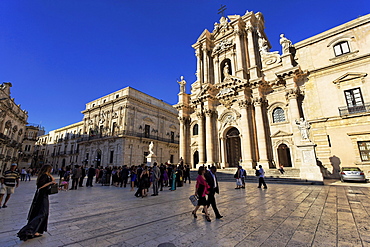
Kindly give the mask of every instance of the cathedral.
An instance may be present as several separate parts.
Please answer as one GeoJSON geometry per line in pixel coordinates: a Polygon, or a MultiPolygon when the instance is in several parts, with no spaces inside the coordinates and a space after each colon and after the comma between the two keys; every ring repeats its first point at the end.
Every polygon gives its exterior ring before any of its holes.
{"type": "Polygon", "coordinates": [[[281,51],[270,51],[271,45],[264,31],[265,24],[262,13],[247,12],[243,15],[232,15],[222,18],[215,24],[212,32],[204,30],[193,46],[197,60],[196,69],[197,80],[191,84],[191,93],[186,93],[186,82],[183,77],[180,82],[179,100],[175,107],[179,111],[180,129],[179,153],[185,163],[196,169],[200,165],[215,165],[221,168],[231,168],[240,165],[250,170],[261,164],[269,174],[277,171],[278,166],[283,166],[289,176],[312,181],[322,181],[324,177],[337,177],[341,166],[358,166],[367,172],[370,159],[370,90],[368,74],[370,70],[370,48],[366,40],[370,39],[370,15],[366,15],[294,44],[289,39],[289,35],[280,34],[281,51]]]}

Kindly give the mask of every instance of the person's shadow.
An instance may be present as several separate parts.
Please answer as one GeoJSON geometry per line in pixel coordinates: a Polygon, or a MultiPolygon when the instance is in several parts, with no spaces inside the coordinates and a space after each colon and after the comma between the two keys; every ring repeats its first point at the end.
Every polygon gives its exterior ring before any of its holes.
{"type": "Polygon", "coordinates": [[[340,166],[341,162],[340,158],[334,155],[333,156],[329,158],[331,164],[333,168],[332,174],[332,178],[340,178],[340,166]]]}

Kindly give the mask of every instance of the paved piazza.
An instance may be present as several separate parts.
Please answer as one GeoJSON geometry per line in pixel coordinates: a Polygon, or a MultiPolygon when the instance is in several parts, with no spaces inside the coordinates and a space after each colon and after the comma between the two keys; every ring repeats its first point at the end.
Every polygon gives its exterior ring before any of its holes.
{"type": "Polygon", "coordinates": [[[247,190],[235,190],[234,182],[220,182],[221,193],[217,198],[218,206],[224,218],[216,221],[212,212],[212,222],[206,222],[199,209],[198,219],[193,219],[191,213],[193,207],[188,198],[194,191],[194,182],[172,192],[167,189],[156,197],[136,198],[128,188],[104,187],[97,185],[92,188],[80,188],[76,191],[61,192],[50,196],[50,205],[49,230],[43,237],[22,242],[15,235],[25,223],[28,211],[35,189],[35,181],[22,182],[10,200],[6,209],[0,208],[0,246],[118,246],[157,246],[164,243],[171,243],[175,246],[370,246],[370,220],[369,216],[370,204],[370,196],[369,184],[349,183],[344,184],[334,183],[323,186],[283,184],[268,184],[268,190],[258,189],[256,183],[247,183],[247,190]]]}

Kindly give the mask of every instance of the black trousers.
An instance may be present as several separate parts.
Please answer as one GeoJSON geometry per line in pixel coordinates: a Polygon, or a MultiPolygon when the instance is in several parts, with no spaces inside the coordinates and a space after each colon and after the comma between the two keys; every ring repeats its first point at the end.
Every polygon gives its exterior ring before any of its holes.
{"type": "Polygon", "coordinates": [[[90,187],[88,186],[92,187],[93,185],[92,186],[93,178],[94,177],[89,177],[87,178],[86,187],[90,187]]]}
{"type": "Polygon", "coordinates": [[[215,197],[215,193],[214,191],[210,191],[208,195],[208,203],[207,207],[209,207],[211,205],[216,217],[217,217],[221,216],[217,208],[216,203],[215,197]]]}
{"type": "Polygon", "coordinates": [[[79,178],[73,178],[72,181],[72,189],[77,189],[78,184],[79,180],[79,178]]]}
{"type": "Polygon", "coordinates": [[[259,186],[258,187],[260,188],[262,184],[266,189],[267,187],[267,186],[265,182],[263,177],[259,177],[259,186]]]}

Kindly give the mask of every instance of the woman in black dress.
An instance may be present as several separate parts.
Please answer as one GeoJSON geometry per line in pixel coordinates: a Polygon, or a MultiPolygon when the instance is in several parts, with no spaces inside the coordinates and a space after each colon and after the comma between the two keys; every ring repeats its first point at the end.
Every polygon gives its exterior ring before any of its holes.
{"type": "Polygon", "coordinates": [[[18,237],[25,242],[28,238],[29,239],[42,236],[42,232],[47,231],[48,216],[49,214],[49,199],[48,197],[51,185],[56,183],[52,175],[50,174],[52,169],[51,165],[44,165],[39,172],[37,180],[37,188],[28,216],[28,224],[21,229],[18,233],[18,237]]]}
{"type": "Polygon", "coordinates": [[[140,176],[140,186],[139,186],[142,191],[142,197],[146,197],[147,195],[148,189],[150,186],[149,173],[147,165],[142,172],[140,176]]]}
{"type": "Polygon", "coordinates": [[[207,208],[208,202],[206,198],[207,193],[208,195],[208,190],[210,187],[207,183],[204,175],[206,171],[204,166],[200,166],[198,172],[198,176],[196,180],[195,193],[196,196],[198,196],[198,204],[192,212],[194,218],[198,218],[197,217],[196,213],[200,206],[203,206],[203,209],[205,213],[205,217],[208,222],[212,222],[209,216],[207,208]]]}

